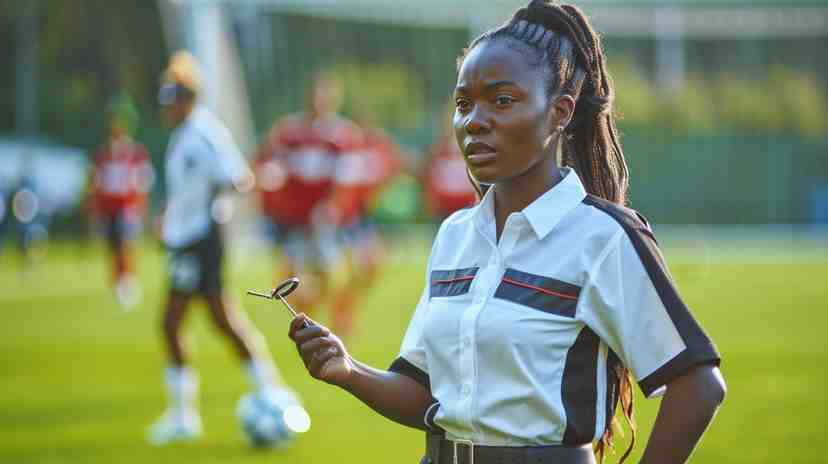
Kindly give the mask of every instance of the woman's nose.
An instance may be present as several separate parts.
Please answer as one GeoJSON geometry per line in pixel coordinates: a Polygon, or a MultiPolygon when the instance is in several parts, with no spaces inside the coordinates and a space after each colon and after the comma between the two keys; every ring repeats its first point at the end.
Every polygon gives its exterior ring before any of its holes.
{"type": "Polygon", "coordinates": [[[485,133],[491,128],[485,116],[478,106],[468,114],[464,127],[465,131],[469,134],[476,134],[485,133]]]}

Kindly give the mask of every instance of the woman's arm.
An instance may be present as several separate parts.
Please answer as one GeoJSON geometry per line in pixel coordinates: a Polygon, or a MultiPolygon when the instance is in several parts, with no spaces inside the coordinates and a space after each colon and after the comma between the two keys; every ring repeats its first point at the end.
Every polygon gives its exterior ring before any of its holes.
{"type": "Polygon", "coordinates": [[[654,463],[664,464],[685,463],[713,418],[726,393],[725,382],[718,368],[712,365],[700,365],[674,380],[667,385],[667,391],[661,403],[653,429],[641,460],[641,464],[654,463]]]}
{"type": "Polygon", "coordinates": [[[306,367],[312,377],[343,388],[377,412],[394,421],[410,427],[425,429],[424,417],[426,410],[433,402],[429,390],[414,380],[402,374],[375,369],[353,359],[348,353],[341,340],[324,327],[312,321],[301,313],[291,324],[289,336],[295,343],[306,367]],[[307,320],[310,325],[305,328],[302,323],[307,320]]]}

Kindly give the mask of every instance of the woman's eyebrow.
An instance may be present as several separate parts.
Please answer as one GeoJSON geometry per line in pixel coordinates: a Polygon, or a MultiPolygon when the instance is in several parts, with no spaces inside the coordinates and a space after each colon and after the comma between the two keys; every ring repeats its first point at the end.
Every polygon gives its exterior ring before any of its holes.
{"type": "MultiPolygon", "coordinates": [[[[507,80],[497,80],[499,81],[490,82],[485,84],[484,89],[486,91],[496,90],[501,87],[511,86],[516,87],[520,87],[516,82],[507,80]]],[[[468,93],[469,91],[468,87],[464,85],[457,85],[454,90],[455,94],[458,93],[468,93]]]]}
{"type": "Polygon", "coordinates": [[[491,90],[506,86],[510,86],[519,87],[518,84],[512,81],[504,80],[500,80],[498,81],[490,82],[485,85],[486,89],[487,90],[491,90]]]}

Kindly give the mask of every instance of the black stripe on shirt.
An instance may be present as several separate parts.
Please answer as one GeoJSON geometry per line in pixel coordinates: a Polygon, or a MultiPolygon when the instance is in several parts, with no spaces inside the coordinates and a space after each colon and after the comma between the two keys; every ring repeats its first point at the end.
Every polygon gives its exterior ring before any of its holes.
{"type": "Polygon", "coordinates": [[[597,395],[597,368],[600,339],[592,330],[585,326],[580,331],[575,341],[568,351],[561,382],[561,396],[566,418],[566,427],[563,437],[563,444],[570,445],[578,445],[592,442],[596,427],[597,395]]]}
{"type": "Polygon", "coordinates": [[[623,365],[617,355],[610,349],[608,349],[606,372],[607,385],[606,394],[605,431],[610,429],[612,425],[612,421],[620,398],[620,380],[617,376],[616,369],[623,365]]]}
{"type": "Polygon", "coordinates": [[[415,381],[430,391],[430,379],[428,374],[411,363],[402,357],[397,357],[392,363],[388,370],[408,377],[415,381]]]}
{"type": "Polygon", "coordinates": [[[576,311],[577,301],[581,288],[575,285],[547,277],[531,274],[513,269],[507,269],[501,282],[494,296],[498,298],[540,310],[552,314],[573,318],[576,311]]]}
{"type": "Polygon", "coordinates": [[[713,343],[694,318],[688,308],[679,296],[651,230],[643,216],[633,210],[588,194],[583,202],[607,214],[621,225],[633,245],[669,316],[685,344],[686,349],[644,379],[639,380],[639,386],[647,397],[657,388],[670,382],[685,372],[691,367],[698,364],[711,363],[716,365],[720,364],[720,356],[713,343]]]}
{"type": "Polygon", "coordinates": [[[450,270],[432,270],[430,278],[430,297],[443,297],[456,296],[468,293],[472,282],[479,268],[469,268],[450,270]]]}
{"type": "Polygon", "coordinates": [[[674,379],[679,377],[693,367],[702,364],[713,364],[718,366],[720,362],[720,358],[713,345],[709,345],[706,347],[693,348],[689,347],[646,377],[638,382],[641,389],[645,395],[649,396],[659,388],[667,384],[674,379]]]}

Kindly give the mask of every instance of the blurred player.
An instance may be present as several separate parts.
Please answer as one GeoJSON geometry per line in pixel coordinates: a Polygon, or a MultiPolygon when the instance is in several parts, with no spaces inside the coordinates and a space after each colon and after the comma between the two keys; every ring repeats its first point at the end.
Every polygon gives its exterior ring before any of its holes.
{"type": "Polygon", "coordinates": [[[228,221],[227,203],[218,195],[222,192],[246,191],[252,188],[252,175],[226,127],[204,107],[197,103],[200,87],[200,74],[194,58],[186,52],[177,52],[162,77],[159,99],[165,121],[173,129],[166,157],[167,204],[162,225],[162,238],[170,253],[169,265],[170,287],[165,309],[163,328],[170,364],[166,371],[166,383],[169,395],[169,407],[163,416],[149,430],[149,441],[155,445],[195,438],[201,434],[201,422],[197,407],[197,376],[189,366],[180,333],[181,324],[193,296],[204,296],[216,328],[231,344],[246,366],[253,388],[259,392],[276,388],[287,391],[280,379],[261,336],[249,322],[244,313],[236,310],[223,290],[222,277],[224,246],[218,221],[228,221]]]}
{"type": "Polygon", "coordinates": [[[346,179],[357,170],[348,166],[360,158],[351,155],[361,142],[361,132],[355,124],[336,113],[341,99],[341,90],[338,82],[329,75],[318,74],[308,92],[305,112],[289,115],[276,122],[259,148],[257,156],[257,177],[262,209],[286,258],[286,268],[278,275],[285,276],[299,275],[304,281],[293,296],[299,307],[314,308],[330,291],[330,277],[339,257],[336,230],[353,216],[353,209],[359,207],[358,195],[346,179]],[[334,200],[334,192],[344,194],[341,200],[334,200]]]}
{"type": "Polygon", "coordinates": [[[147,150],[143,145],[133,140],[130,135],[137,123],[138,117],[137,111],[128,96],[122,94],[111,101],[107,109],[108,139],[96,153],[89,209],[95,223],[101,226],[111,252],[113,282],[117,299],[123,309],[128,310],[140,302],[141,292],[132,261],[133,248],[130,244],[140,231],[146,214],[147,196],[154,179],[153,170],[147,150]]]}
{"type": "Polygon", "coordinates": [[[334,188],[329,201],[334,206],[330,209],[332,216],[331,221],[338,226],[340,242],[343,247],[347,276],[345,282],[334,290],[334,300],[332,306],[332,322],[342,336],[349,337],[353,331],[357,298],[373,284],[385,254],[385,248],[378,230],[370,216],[370,211],[383,187],[400,171],[401,150],[389,135],[374,125],[372,116],[362,110],[356,117],[356,122],[361,131],[359,144],[341,156],[335,176],[334,188]]]}
{"type": "MultiPolygon", "coordinates": [[[[449,129],[452,125],[448,122],[443,126],[447,129],[441,134],[439,139],[433,145],[423,175],[423,181],[426,205],[430,213],[441,221],[458,210],[474,204],[477,198],[476,193],[470,182],[466,164],[453,134],[449,129]]],[[[451,102],[451,113],[453,116],[454,109],[453,102],[451,102]]]]}

